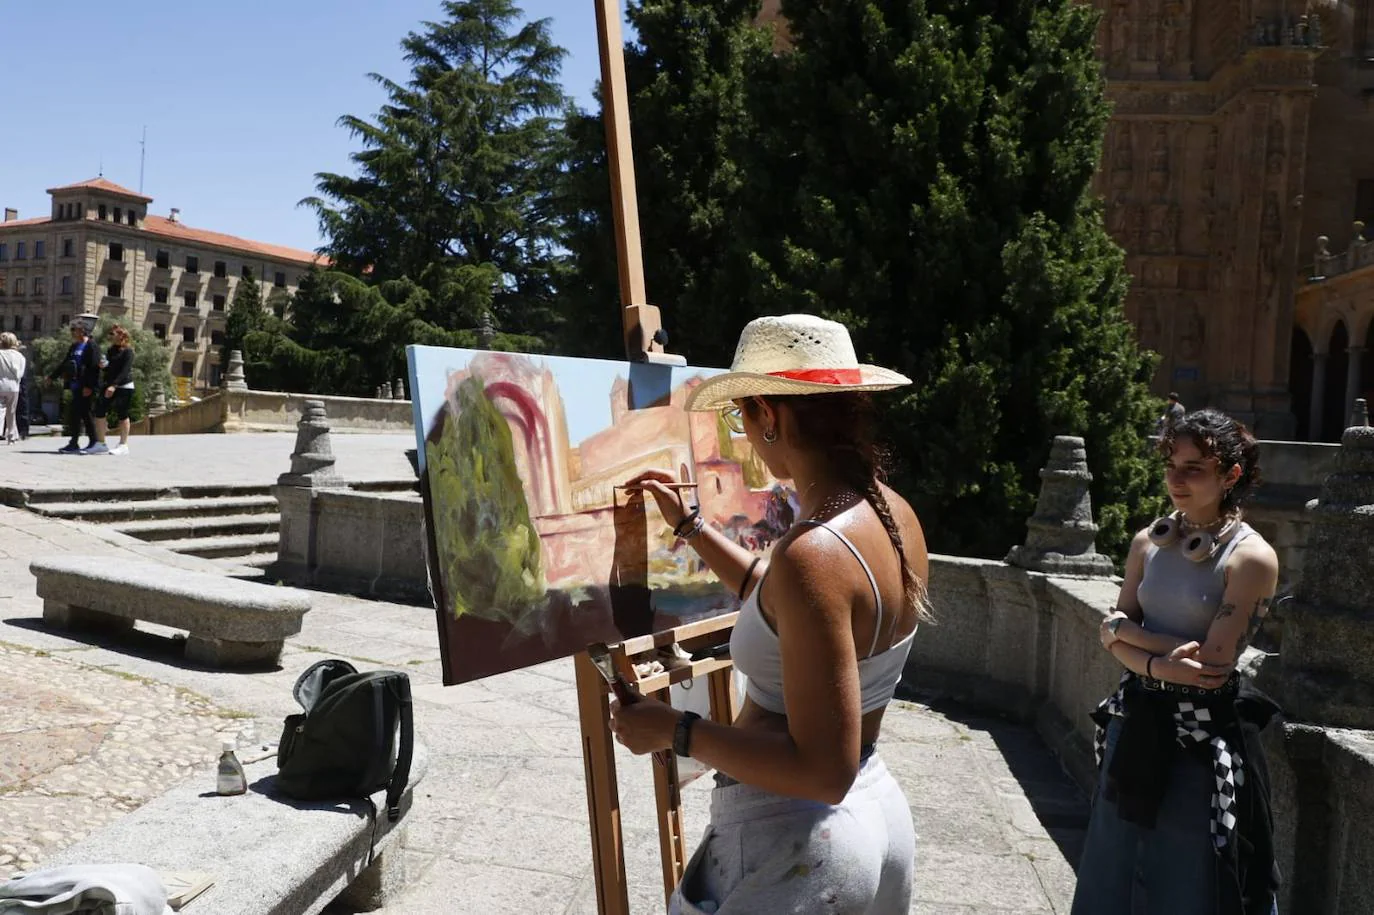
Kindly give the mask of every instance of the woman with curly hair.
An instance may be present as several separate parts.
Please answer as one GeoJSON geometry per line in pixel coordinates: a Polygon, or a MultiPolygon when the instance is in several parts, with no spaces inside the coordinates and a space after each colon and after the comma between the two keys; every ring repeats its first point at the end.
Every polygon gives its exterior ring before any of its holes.
{"type": "Polygon", "coordinates": [[[1269,610],[1277,584],[1278,562],[1274,549],[1244,521],[1242,506],[1259,480],[1259,447],[1243,424],[1217,411],[1206,408],[1186,415],[1164,429],[1159,445],[1173,512],[1138,533],[1132,541],[1117,607],[1101,624],[1101,643],[1126,669],[1120,689],[1097,709],[1099,778],[1072,911],[1076,915],[1265,915],[1277,912],[1268,775],[1258,734],[1278,708],[1240,679],[1236,666],[1269,610]]]}

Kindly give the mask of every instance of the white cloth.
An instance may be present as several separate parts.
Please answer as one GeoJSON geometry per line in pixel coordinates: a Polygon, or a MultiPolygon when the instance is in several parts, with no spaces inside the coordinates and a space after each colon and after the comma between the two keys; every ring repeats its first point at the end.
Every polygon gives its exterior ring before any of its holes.
{"type": "Polygon", "coordinates": [[[173,910],[167,905],[165,889],[156,871],[140,864],[108,864],[104,865],[73,865],[48,868],[0,884],[0,915],[116,915],[172,915],[173,910]]]}
{"type": "Polygon", "coordinates": [[[13,349],[0,350],[0,392],[18,392],[20,388],[20,382],[25,372],[27,361],[25,356],[17,350],[13,349]]]}

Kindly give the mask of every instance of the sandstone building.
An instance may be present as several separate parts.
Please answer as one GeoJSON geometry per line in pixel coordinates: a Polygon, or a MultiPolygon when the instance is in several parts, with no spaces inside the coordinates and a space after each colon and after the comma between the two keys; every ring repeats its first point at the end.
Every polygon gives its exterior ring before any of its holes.
{"type": "Polygon", "coordinates": [[[219,386],[220,351],[228,308],[240,277],[251,275],[260,283],[267,306],[280,308],[310,265],[320,259],[316,253],[243,239],[185,225],[174,208],[167,217],[148,213],[152,199],[100,178],[49,189],[52,210],[47,217],[20,219],[14,210],[6,209],[0,227],[0,329],[11,330],[27,341],[51,333],[79,313],[110,314],[125,324],[150,329],[172,345],[171,372],[197,390],[219,386]]]}

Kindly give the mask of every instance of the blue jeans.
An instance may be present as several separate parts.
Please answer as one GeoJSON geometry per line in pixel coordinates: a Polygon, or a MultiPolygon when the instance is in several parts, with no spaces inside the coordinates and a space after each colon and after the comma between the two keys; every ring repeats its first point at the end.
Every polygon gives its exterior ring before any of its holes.
{"type": "Polygon", "coordinates": [[[1115,717],[1107,730],[1105,754],[1079,869],[1071,915],[1214,915],[1217,890],[1217,862],[1210,834],[1212,779],[1210,767],[1195,757],[1180,754],[1175,758],[1154,830],[1119,818],[1115,803],[1103,797],[1103,786],[1120,736],[1122,720],[1115,717]]]}

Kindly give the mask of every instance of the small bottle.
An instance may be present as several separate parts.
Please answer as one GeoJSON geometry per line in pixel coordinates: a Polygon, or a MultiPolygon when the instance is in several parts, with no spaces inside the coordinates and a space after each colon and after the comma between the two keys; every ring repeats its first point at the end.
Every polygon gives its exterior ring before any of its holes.
{"type": "Polygon", "coordinates": [[[222,795],[235,795],[244,794],[247,789],[245,771],[235,755],[235,745],[231,742],[224,742],[222,746],[222,753],[218,763],[217,784],[217,794],[222,795]]]}

